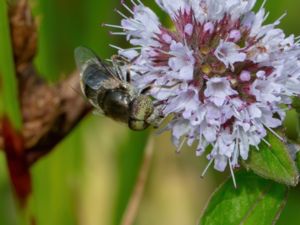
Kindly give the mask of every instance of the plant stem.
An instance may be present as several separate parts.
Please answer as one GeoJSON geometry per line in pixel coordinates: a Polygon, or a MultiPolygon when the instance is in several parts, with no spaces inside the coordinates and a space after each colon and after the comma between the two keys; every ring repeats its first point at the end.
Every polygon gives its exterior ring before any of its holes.
{"type": "Polygon", "coordinates": [[[143,160],[138,176],[133,192],[126,209],[122,219],[122,225],[133,225],[135,221],[139,206],[142,198],[149,172],[151,162],[153,155],[153,149],[154,141],[152,136],[150,136],[148,141],[146,147],[143,160]]]}
{"type": "Polygon", "coordinates": [[[0,100],[1,104],[0,109],[1,114],[9,119],[13,126],[15,130],[20,130],[22,125],[22,119],[20,111],[19,101],[18,96],[18,87],[15,69],[12,47],[9,22],[8,17],[7,1],[0,1],[0,85],[0,100]]]}

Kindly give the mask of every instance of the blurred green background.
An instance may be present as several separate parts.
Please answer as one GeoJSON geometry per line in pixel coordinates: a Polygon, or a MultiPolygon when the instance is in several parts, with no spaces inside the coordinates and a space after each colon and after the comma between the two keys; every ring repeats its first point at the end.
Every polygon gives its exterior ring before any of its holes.
{"type": "MultiPolygon", "coordinates": [[[[41,160],[32,168],[34,193],[31,204],[38,225],[118,225],[134,183],[148,133],[135,133],[128,131],[125,125],[119,124],[103,117],[95,116],[91,114],[52,152],[46,157],[41,160]]],[[[119,0],[31,0],[30,3],[39,25],[39,34],[38,55],[36,59],[36,65],[40,73],[51,82],[67,75],[75,69],[73,57],[73,51],[76,46],[83,45],[91,48],[103,58],[108,58],[116,52],[107,45],[114,44],[123,47],[127,45],[124,38],[109,35],[109,30],[101,26],[102,23],[118,24],[121,18],[114,12],[114,8],[122,8],[119,0]]],[[[135,225],[185,225],[196,224],[203,208],[210,195],[214,190],[230,173],[221,174],[210,169],[204,180],[199,177],[208,162],[203,158],[195,158],[194,149],[184,148],[180,154],[174,154],[175,150],[170,141],[170,134],[166,133],[155,137],[155,150],[148,181],[135,225]]],[[[280,26],[289,34],[294,33],[297,37],[300,33],[298,22],[300,3],[296,0],[272,0],[267,2],[266,9],[271,12],[267,22],[273,22],[287,10],[288,15],[282,22],[280,26]]],[[[9,182],[3,154],[0,154],[0,225],[19,225],[18,216],[9,182]]],[[[295,219],[300,209],[300,188],[291,190],[288,202],[278,224],[299,225],[300,221],[295,219]]],[[[167,21],[166,17],[151,0],[146,0],[145,4],[153,7],[160,16],[162,20],[167,21]]]]}

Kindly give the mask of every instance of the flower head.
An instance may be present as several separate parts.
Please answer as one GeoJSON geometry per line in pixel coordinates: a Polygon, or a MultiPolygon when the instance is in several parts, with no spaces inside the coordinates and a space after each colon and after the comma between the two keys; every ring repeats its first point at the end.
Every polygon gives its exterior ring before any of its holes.
{"type": "Polygon", "coordinates": [[[255,14],[252,9],[257,0],[156,0],[157,4],[169,15],[173,22],[173,29],[168,29],[163,26],[153,11],[137,0],[132,1],[133,5],[132,9],[124,4],[125,8],[131,13],[130,18],[119,12],[123,17],[121,27],[128,40],[134,47],[130,49],[119,49],[119,54],[132,61],[132,71],[138,71],[132,78],[133,84],[140,88],[152,87],[150,93],[163,116],[173,115],[172,119],[165,129],[172,131],[173,142],[179,150],[183,143],[190,145],[197,143],[196,155],[200,156],[211,146],[207,156],[211,163],[214,162],[215,168],[220,171],[224,170],[229,163],[231,168],[237,167],[240,158],[246,160],[251,146],[257,147],[262,142],[268,142],[264,139],[268,131],[275,133],[273,129],[282,125],[285,115],[285,111],[282,106],[291,104],[291,97],[300,95],[300,45],[295,40],[293,35],[286,37],[282,30],[276,27],[280,20],[264,26],[266,15],[263,5],[255,14]]]}

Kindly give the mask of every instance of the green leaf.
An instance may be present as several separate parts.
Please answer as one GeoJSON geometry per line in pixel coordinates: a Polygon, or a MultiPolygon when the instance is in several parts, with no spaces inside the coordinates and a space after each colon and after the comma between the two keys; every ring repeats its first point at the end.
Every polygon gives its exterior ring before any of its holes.
{"type": "MultiPolygon", "coordinates": [[[[300,125],[300,98],[298,97],[299,98],[294,98],[293,101],[292,106],[295,110],[296,112],[296,116],[294,115],[293,117],[294,119],[290,121],[295,124],[291,127],[298,127],[298,129],[296,128],[298,132],[298,136],[294,138],[295,137],[291,137],[291,138],[299,143],[300,143],[300,130],[299,132],[300,128],[299,129],[300,125]],[[296,117],[298,118],[295,118],[296,117]]],[[[288,123],[287,125],[289,125],[288,123]]]]}
{"type": "Polygon", "coordinates": [[[241,225],[239,224],[248,225],[258,225],[275,224],[281,212],[285,205],[287,196],[288,188],[284,185],[279,184],[269,180],[266,180],[252,173],[243,171],[236,173],[236,177],[238,188],[236,189],[233,187],[231,179],[227,180],[212,196],[203,214],[199,223],[201,225],[241,225]]]}
{"type": "Polygon", "coordinates": [[[300,153],[299,151],[296,155],[296,161],[295,159],[297,167],[300,172],[300,153]]]}
{"type": "Polygon", "coordinates": [[[300,112],[300,98],[294,98],[293,101],[292,106],[299,114],[300,112]]]}
{"type": "Polygon", "coordinates": [[[252,146],[249,155],[248,160],[243,162],[244,166],[248,169],[250,169],[257,174],[265,178],[273,180],[277,182],[292,186],[296,186],[298,183],[298,171],[294,161],[290,156],[288,146],[272,134],[268,134],[268,135],[265,139],[272,145],[270,146],[263,142],[259,145],[259,150],[253,147],[252,146]]]}
{"type": "Polygon", "coordinates": [[[290,139],[296,141],[299,139],[300,131],[299,115],[298,114],[296,111],[297,110],[289,110],[287,113],[285,121],[284,120],[285,133],[288,139],[290,139]]]}
{"type": "Polygon", "coordinates": [[[12,48],[11,43],[10,31],[8,19],[7,8],[7,1],[0,1],[0,62],[0,110],[2,115],[7,116],[9,120],[13,125],[15,129],[20,129],[22,124],[22,120],[20,111],[19,107],[18,94],[18,88],[15,70],[12,48]]]}

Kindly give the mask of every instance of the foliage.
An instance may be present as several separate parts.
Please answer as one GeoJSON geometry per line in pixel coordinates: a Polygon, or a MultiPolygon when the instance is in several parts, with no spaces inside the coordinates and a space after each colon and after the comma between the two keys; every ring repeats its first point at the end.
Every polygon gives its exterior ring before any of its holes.
{"type": "MultiPolygon", "coordinates": [[[[62,224],[67,225],[82,224],[86,225],[119,224],[131,194],[141,161],[143,151],[148,133],[137,134],[128,132],[126,128],[104,118],[96,117],[91,115],[62,143],[48,156],[33,167],[33,186],[32,211],[39,225],[62,224]]],[[[49,81],[54,82],[70,73],[75,67],[73,60],[73,49],[79,45],[90,47],[106,59],[116,52],[108,47],[112,39],[107,30],[100,26],[103,22],[118,23],[119,19],[113,9],[120,6],[119,0],[107,1],[91,0],[87,1],[31,0],[34,13],[39,22],[39,53],[36,59],[36,64],[39,70],[49,81]]],[[[167,159],[162,158],[162,150],[169,148],[169,135],[159,140],[156,146],[157,155],[153,167],[157,167],[158,173],[152,172],[140,210],[142,215],[148,216],[139,220],[139,225],[151,224],[147,219],[159,217],[155,224],[160,225],[167,224],[180,225],[185,224],[185,215],[194,219],[199,217],[200,198],[209,198],[204,193],[210,192],[215,184],[221,182],[220,176],[212,174],[200,184],[199,179],[195,174],[195,169],[199,169],[198,165],[205,167],[199,160],[193,161],[193,156],[190,151],[173,160],[173,152],[167,151],[167,159]],[[186,203],[177,204],[179,197],[175,194],[168,202],[159,194],[164,187],[171,193],[177,193],[179,186],[186,190],[188,186],[196,186],[195,191],[184,195],[190,197],[186,203]],[[186,209],[179,213],[173,213],[172,218],[164,219],[157,216],[167,215],[174,208],[186,209]],[[180,173],[172,172],[172,179],[167,176],[169,168],[177,168],[180,173]],[[191,177],[185,182],[174,182],[183,180],[182,176],[191,177]],[[152,204],[149,199],[157,196],[156,202],[152,204]]],[[[240,224],[243,217],[245,224],[272,224],[286,201],[287,188],[283,185],[258,177],[252,173],[240,172],[236,174],[238,188],[234,189],[230,179],[214,194],[203,214],[200,224],[240,224]]],[[[2,0],[0,4],[0,47],[1,107],[18,129],[21,125],[20,114],[17,98],[15,74],[9,36],[6,5],[2,0]]],[[[266,145],[262,144],[261,153],[254,151],[247,166],[264,177],[294,186],[298,172],[290,158],[284,145],[270,136],[268,141],[274,143],[271,150],[279,151],[280,157],[274,157],[266,145]],[[271,160],[272,165],[262,163],[271,160]],[[257,167],[266,164],[265,168],[257,167]]],[[[0,208],[0,224],[9,225],[20,224],[18,220],[18,211],[11,191],[3,154],[0,155],[0,193],[1,197],[0,208]]],[[[298,14],[295,0],[280,1],[275,0],[267,2],[267,8],[272,11],[269,21],[273,21],[280,16],[285,9],[289,7],[289,15],[283,22],[283,26],[290,32],[299,33],[297,21],[290,19],[298,14]]],[[[299,200],[299,188],[295,188],[287,201],[287,209],[277,223],[296,225],[294,213],[299,210],[299,200]]],[[[286,126],[296,125],[297,112],[287,118],[292,118],[286,126]]],[[[289,129],[292,138],[297,140],[299,128],[289,129]]],[[[122,40],[115,37],[113,42],[122,46],[122,40]]],[[[153,1],[143,1],[147,4],[154,5],[153,1]]],[[[298,169],[300,162],[298,154],[298,169]]]]}
{"type": "Polygon", "coordinates": [[[275,224],[287,200],[287,187],[279,184],[275,182],[266,180],[259,177],[258,176],[248,172],[240,172],[236,174],[238,186],[237,190],[234,188],[230,179],[213,194],[207,207],[206,208],[199,224],[204,225],[236,225],[240,224],[251,225],[256,225],[275,224]]]}

